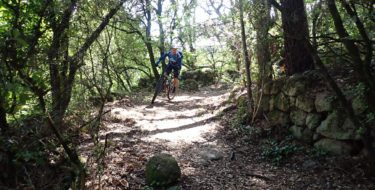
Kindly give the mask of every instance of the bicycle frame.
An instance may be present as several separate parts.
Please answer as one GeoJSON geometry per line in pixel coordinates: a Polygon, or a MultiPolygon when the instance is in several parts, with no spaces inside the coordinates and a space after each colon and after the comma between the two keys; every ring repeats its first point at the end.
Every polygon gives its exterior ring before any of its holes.
{"type": "Polygon", "coordinates": [[[161,91],[165,90],[166,93],[169,100],[171,100],[174,98],[175,94],[175,87],[173,82],[173,78],[170,72],[169,76],[167,76],[165,74],[165,68],[163,68],[159,79],[156,84],[155,91],[154,95],[152,99],[151,104],[153,104],[157,96],[157,95],[161,93],[161,91]]]}

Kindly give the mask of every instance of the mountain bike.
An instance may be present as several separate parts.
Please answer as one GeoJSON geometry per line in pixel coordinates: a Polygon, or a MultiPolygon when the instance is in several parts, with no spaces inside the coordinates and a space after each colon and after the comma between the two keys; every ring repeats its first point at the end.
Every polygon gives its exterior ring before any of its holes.
{"type": "Polygon", "coordinates": [[[156,98],[160,93],[164,91],[166,93],[168,100],[172,100],[175,97],[177,89],[175,85],[174,86],[173,78],[174,78],[172,74],[173,72],[170,73],[169,76],[166,76],[164,70],[165,72],[165,68],[163,69],[160,77],[156,84],[155,89],[155,91],[152,99],[151,104],[153,104],[156,98]]]}

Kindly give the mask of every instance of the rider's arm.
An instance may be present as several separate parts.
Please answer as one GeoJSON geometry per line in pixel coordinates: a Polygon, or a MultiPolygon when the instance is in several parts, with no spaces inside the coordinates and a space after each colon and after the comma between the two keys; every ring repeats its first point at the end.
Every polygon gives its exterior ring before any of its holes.
{"type": "Polygon", "coordinates": [[[158,59],[158,61],[156,63],[157,66],[161,61],[166,60],[164,59],[168,56],[169,52],[164,54],[158,59]]]}
{"type": "Polygon", "coordinates": [[[182,67],[182,62],[183,56],[182,52],[180,52],[181,56],[179,60],[178,61],[178,65],[181,70],[182,67]]]}

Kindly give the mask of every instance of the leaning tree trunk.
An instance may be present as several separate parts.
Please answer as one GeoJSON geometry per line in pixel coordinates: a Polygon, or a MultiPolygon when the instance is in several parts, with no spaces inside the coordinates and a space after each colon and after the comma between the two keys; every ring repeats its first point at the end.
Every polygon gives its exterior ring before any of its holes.
{"type": "Polygon", "coordinates": [[[281,0],[282,16],[282,25],[284,33],[284,44],[286,67],[287,71],[287,75],[292,75],[296,73],[301,73],[305,71],[313,69],[314,65],[313,60],[311,54],[304,44],[304,40],[309,37],[308,25],[307,20],[305,9],[304,2],[303,0],[281,0]]]}
{"type": "Polygon", "coordinates": [[[251,79],[250,60],[250,58],[247,49],[247,45],[245,31],[245,26],[243,16],[243,0],[239,0],[240,17],[241,33],[242,47],[243,55],[245,66],[246,71],[247,87],[248,106],[248,109],[249,113],[252,113],[252,96],[251,83],[252,85],[251,79]]]}

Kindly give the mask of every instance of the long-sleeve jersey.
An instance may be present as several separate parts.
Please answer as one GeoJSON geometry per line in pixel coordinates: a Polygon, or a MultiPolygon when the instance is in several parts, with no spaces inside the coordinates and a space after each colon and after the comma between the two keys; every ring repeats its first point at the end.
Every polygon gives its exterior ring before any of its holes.
{"type": "Polygon", "coordinates": [[[178,51],[177,52],[174,56],[172,53],[173,52],[168,52],[162,55],[159,59],[156,64],[159,64],[161,61],[165,60],[166,57],[168,57],[169,61],[169,63],[173,64],[177,64],[181,69],[182,64],[182,60],[183,56],[182,52],[178,51]]]}

